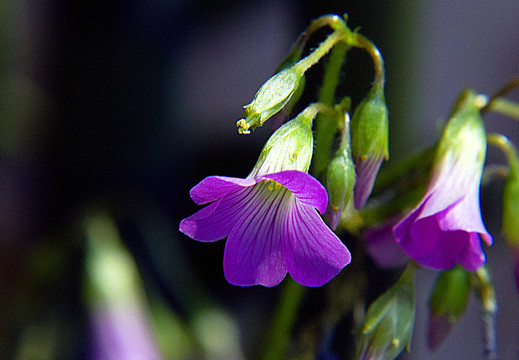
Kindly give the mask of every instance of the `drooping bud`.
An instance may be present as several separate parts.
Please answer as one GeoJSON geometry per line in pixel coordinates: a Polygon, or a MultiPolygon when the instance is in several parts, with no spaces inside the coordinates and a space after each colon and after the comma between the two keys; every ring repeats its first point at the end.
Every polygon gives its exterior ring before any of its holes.
{"type": "Polygon", "coordinates": [[[329,224],[332,229],[336,229],[341,218],[343,212],[346,208],[350,200],[355,182],[355,167],[351,155],[349,120],[349,114],[344,112],[344,121],[339,148],[328,166],[326,181],[326,185],[329,195],[329,203],[327,211],[327,215],[329,224]]]}
{"type": "Polygon", "coordinates": [[[388,149],[388,111],[384,95],[384,89],[382,83],[377,82],[372,88],[365,99],[356,108],[351,122],[352,151],[357,177],[354,189],[354,202],[357,209],[362,208],[366,202],[372,190],[378,171],[383,160],[387,160],[389,156],[388,149]]]}
{"type": "Polygon", "coordinates": [[[468,305],[472,288],[469,272],[458,266],[453,269],[441,272],[437,280],[429,301],[430,315],[428,330],[428,347],[435,350],[445,339],[450,332],[452,328],[464,314],[468,305]]]}
{"type": "Polygon", "coordinates": [[[396,358],[402,351],[405,347],[409,350],[414,325],[415,313],[414,282],[414,277],[416,265],[410,263],[400,278],[394,286],[372,303],[367,312],[365,321],[361,331],[360,347],[357,358],[363,360],[372,360],[377,359],[391,360],[396,358]]]}
{"type": "Polygon", "coordinates": [[[282,126],[274,132],[264,146],[256,164],[248,177],[252,178],[287,170],[297,170],[307,172],[311,161],[313,150],[313,145],[312,122],[317,113],[317,107],[310,105],[295,118],[282,126]]]}
{"type": "Polygon", "coordinates": [[[261,86],[251,103],[245,106],[245,118],[237,121],[238,132],[241,134],[249,134],[251,129],[262,126],[268,119],[280,111],[288,102],[299,86],[303,75],[297,67],[293,66],[277,73],[261,86]]]}

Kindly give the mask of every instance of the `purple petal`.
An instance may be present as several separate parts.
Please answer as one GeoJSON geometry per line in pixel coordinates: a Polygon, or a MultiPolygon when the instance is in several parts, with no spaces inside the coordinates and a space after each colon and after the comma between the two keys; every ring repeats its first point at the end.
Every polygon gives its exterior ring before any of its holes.
{"type": "MultiPolygon", "coordinates": [[[[468,232],[480,233],[485,236],[485,241],[492,243],[492,237],[487,231],[482,219],[479,202],[479,192],[466,194],[452,205],[454,206],[449,207],[442,218],[440,220],[439,225],[443,231],[461,230],[468,232]]],[[[438,190],[436,193],[447,192],[438,190]]],[[[426,207],[429,208],[429,201],[428,200],[426,207]]],[[[433,200],[435,196],[433,195],[430,200],[433,200]]],[[[425,210],[423,211],[432,212],[428,208],[429,211],[425,210]]]]}
{"type": "Polygon", "coordinates": [[[456,199],[451,195],[445,196],[441,194],[451,191],[444,188],[436,188],[433,193],[426,194],[420,205],[404,219],[394,227],[394,232],[398,243],[407,254],[422,265],[437,269],[448,269],[458,263],[469,271],[474,271],[485,263],[485,256],[482,249],[478,234],[482,236],[487,243],[492,244],[492,238],[486,229],[482,221],[478,199],[473,193],[456,199]],[[455,202],[448,205],[446,200],[455,202]]]}
{"type": "Polygon", "coordinates": [[[273,174],[265,175],[260,179],[271,179],[284,186],[294,194],[297,199],[303,203],[317,208],[321,214],[325,213],[328,201],[328,196],[325,188],[317,179],[306,173],[294,170],[290,170],[273,174]]]}
{"type": "Polygon", "coordinates": [[[251,179],[244,179],[231,177],[215,176],[208,176],[190,190],[190,195],[194,202],[199,205],[214,201],[233,191],[235,191],[243,187],[249,187],[256,184],[259,180],[251,179]]]}
{"type": "Polygon", "coordinates": [[[356,179],[354,187],[354,204],[356,209],[361,209],[365,204],[370,195],[380,167],[383,160],[383,156],[368,156],[365,160],[359,159],[355,161],[356,179]]]}
{"type": "Polygon", "coordinates": [[[437,245],[431,253],[423,257],[416,257],[415,260],[422,265],[435,269],[449,269],[455,266],[459,260],[462,252],[465,248],[469,238],[470,234],[462,231],[439,231],[436,229],[431,229],[431,234],[423,235],[425,241],[429,241],[433,242],[437,245]]]}
{"type": "Polygon", "coordinates": [[[247,188],[238,188],[231,193],[208,205],[194,214],[181,221],[180,226],[180,231],[192,238],[199,241],[203,241],[207,242],[219,240],[229,235],[238,218],[243,211],[241,203],[245,201],[252,191],[247,188]]]}
{"type": "Polygon", "coordinates": [[[252,197],[248,202],[242,204],[246,209],[230,233],[226,245],[224,255],[224,273],[229,283],[242,286],[259,285],[270,287],[279,284],[286,275],[286,268],[281,246],[282,222],[286,210],[287,196],[289,200],[293,196],[285,189],[268,190],[267,184],[262,183],[254,187],[252,197]]]}
{"type": "Polygon", "coordinates": [[[283,250],[288,270],[294,280],[305,286],[321,286],[329,281],[343,269],[351,260],[351,256],[348,250],[340,240],[325,224],[315,209],[302,202],[295,200],[287,216],[287,222],[284,229],[283,250]]]}
{"type": "Polygon", "coordinates": [[[411,257],[415,259],[424,257],[431,253],[434,249],[436,245],[436,239],[439,235],[431,232],[437,232],[437,227],[436,220],[432,217],[422,219],[418,222],[419,217],[422,210],[423,204],[422,204],[394,227],[394,233],[397,241],[405,252],[411,257]],[[416,239],[414,234],[419,233],[418,242],[416,239]],[[422,235],[422,233],[428,235],[426,240],[422,235]]]}
{"type": "Polygon", "coordinates": [[[459,264],[464,268],[469,271],[475,272],[478,268],[485,264],[486,258],[481,245],[481,241],[479,235],[476,233],[470,233],[468,243],[463,251],[460,256],[459,260],[459,264]]]}

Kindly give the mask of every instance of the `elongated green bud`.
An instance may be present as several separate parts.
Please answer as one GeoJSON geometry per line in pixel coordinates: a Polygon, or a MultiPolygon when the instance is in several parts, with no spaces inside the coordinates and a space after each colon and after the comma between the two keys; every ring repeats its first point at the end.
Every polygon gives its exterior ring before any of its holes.
{"type": "Polygon", "coordinates": [[[355,166],[352,159],[351,154],[349,123],[349,115],[345,113],[344,127],[342,131],[341,140],[339,148],[335,154],[328,167],[326,181],[326,185],[329,195],[329,203],[327,211],[328,223],[332,229],[336,229],[341,218],[343,212],[346,208],[352,195],[355,182],[355,166]]]}
{"type": "Polygon", "coordinates": [[[356,108],[353,116],[351,125],[352,147],[352,153],[356,168],[357,180],[354,188],[355,206],[358,209],[362,208],[366,202],[372,190],[378,171],[383,160],[387,160],[389,156],[388,149],[388,111],[384,96],[383,84],[377,82],[372,88],[365,99],[356,108]]]}
{"type": "Polygon", "coordinates": [[[372,303],[367,312],[365,321],[361,331],[360,345],[357,359],[365,360],[370,359],[391,360],[396,358],[402,351],[405,347],[409,350],[414,325],[415,313],[414,282],[414,275],[417,266],[410,262],[401,277],[394,286],[372,303]]]}

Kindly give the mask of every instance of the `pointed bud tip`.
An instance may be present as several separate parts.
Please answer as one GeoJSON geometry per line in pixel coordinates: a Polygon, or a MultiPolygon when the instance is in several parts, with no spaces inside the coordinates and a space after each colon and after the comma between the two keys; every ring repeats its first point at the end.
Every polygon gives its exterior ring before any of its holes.
{"type": "Polygon", "coordinates": [[[453,324],[446,315],[439,315],[431,314],[429,321],[427,336],[427,345],[430,350],[436,350],[445,340],[452,329],[453,324]]]}

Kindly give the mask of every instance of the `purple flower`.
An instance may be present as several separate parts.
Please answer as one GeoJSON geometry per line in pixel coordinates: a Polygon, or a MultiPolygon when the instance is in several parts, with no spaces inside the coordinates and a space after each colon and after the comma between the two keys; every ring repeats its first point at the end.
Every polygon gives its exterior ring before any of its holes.
{"type": "Polygon", "coordinates": [[[192,189],[190,194],[195,203],[200,204],[212,203],[184,220],[180,224],[180,231],[196,240],[210,242],[228,237],[224,254],[224,272],[227,279],[231,284],[243,286],[262,285],[269,287],[279,284],[288,272],[300,284],[308,286],[320,286],[331,280],[351,259],[349,251],[340,240],[325,224],[316,210],[323,214],[327,206],[327,194],[325,189],[316,179],[304,172],[292,170],[257,176],[244,179],[228,177],[214,176],[207,177],[192,189]]]}
{"type": "Polygon", "coordinates": [[[480,235],[488,245],[492,245],[492,237],[487,231],[482,220],[479,202],[479,190],[486,149],[486,137],[479,111],[474,105],[468,103],[449,120],[439,145],[428,187],[422,200],[410,214],[394,227],[394,232],[398,243],[409,256],[422,265],[436,269],[448,269],[458,264],[470,271],[475,271],[486,262],[486,258],[481,245],[480,235]]]}
{"type": "Polygon", "coordinates": [[[409,258],[403,251],[401,247],[396,243],[393,231],[393,227],[400,218],[401,217],[391,218],[375,227],[371,228],[363,233],[366,246],[366,252],[381,269],[392,269],[402,267],[408,262],[409,258]]]}

